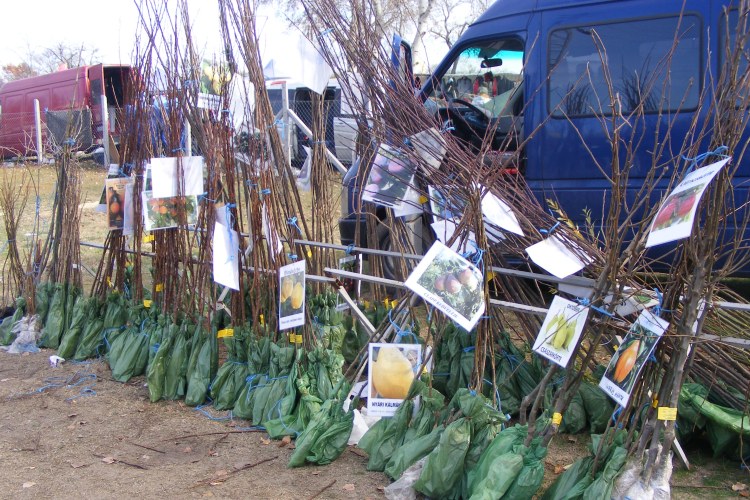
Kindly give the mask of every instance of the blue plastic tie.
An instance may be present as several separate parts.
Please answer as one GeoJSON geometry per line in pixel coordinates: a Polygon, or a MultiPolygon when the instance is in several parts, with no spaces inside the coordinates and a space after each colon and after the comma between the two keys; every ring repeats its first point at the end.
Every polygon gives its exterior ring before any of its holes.
{"type": "Polygon", "coordinates": [[[180,151],[181,151],[186,154],[185,150],[183,150],[185,149],[181,147],[179,148],[173,149],[172,152],[174,153],[180,151]]]}
{"type": "Polygon", "coordinates": [[[559,220],[552,228],[548,230],[540,229],[540,233],[551,234],[560,224],[559,220]]]}
{"type": "Polygon", "coordinates": [[[7,240],[0,249],[0,253],[2,253],[5,249],[8,243],[16,241],[15,239],[10,239],[12,240],[7,240]]]}
{"type": "Polygon", "coordinates": [[[287,219],[287,224],[296,228],[301,236],[302,236],[302,232],[297,223],[297,217],[292,217],[287,219]]]}
{"type": "Polygon", "coordinates": [[[474,346],[471,346],[467,347],[462,349],[462,350],[464,353],[468,353],[473,351],[477,348],[474,346]]]}
{"type": "Polygon", "coordinates": [[[281,131],[281,138],[284,139],[285,137],[285,130],[288,125],[281,120],[277,119],[268,127],[269,129],[277,125],[281,125],[282,126],[281,131]]]}
{"type": "Polygon", "coordinates": [[[600,313],[609,317],[615,317],[615,315],[603,309],[593,305],[592,306],[588,298],[576,298],[576,302],[585,307],[588,307],[600,313]]]}
{"type": "Polygon", "coordinates": [[[352,250],[356,247],[355,246],[352,242],[352,244],[349,244],[346,249],[346,255],[347,255],[351,254],[352,250]]]}
{"type": "Polygon", "coordinates": [[[728,151],[728,147],[722,145],[715,150],[711,152],[702,153],[694,158],[689,158],[681,154],[681,158],[687,162],[690,162],[690,167],[688,168],[688,172],[692,170],[700,163],[710,156],[719,156],[723,158],[729,158],[729,156],[722,153],[728,151]]]}
{"type": "Polygon", "coordinates": [[[659,304],[653,307],[653,312],[654,316],[658,317],[664,312],[669,313],[673,313],[677,311],[673,310],[662,309],[663,303],[663,296],[657,288],[653,288],[654,292],[656,293],[659,304]]]}
{"type": "Polygon", "coordinates": [[[334,28],[329,28],[321,33],[317,38],[319,39],[323,37],[328,34],[329,34],[334,31],[334,28]]]}
{"type": "Polygon", "coordinates": [[[269,195],[271,193],[270,189],[264,189],[259,193],[262,195],[269,195]]]}
{"type": "Polygon", "coordinates": [[[75,140],[71,138],[64,140],[63,143],[64,144],[75,145],[75,140]]]}
{"type": "Polygon", "coordinates": [[[291,260],[295,260],[299,257],[295,254],[291,254],[287,253],[287,257],[291,260]]]}

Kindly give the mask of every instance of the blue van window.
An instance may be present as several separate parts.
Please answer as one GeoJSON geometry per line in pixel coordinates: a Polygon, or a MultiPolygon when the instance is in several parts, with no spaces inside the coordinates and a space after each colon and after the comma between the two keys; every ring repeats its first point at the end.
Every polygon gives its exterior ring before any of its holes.
{"type": "Polygon", "coordinates": [[[660,110],[692,110],[698,105],[701,83],[701,18],[695,15],[684,15],[681,20],[679,16],[645,19],[594,25],[559,28],[550,33],[548,49],[548,71],[550,75],[548,87],[548,112],[552,112],[562,102],[559,110],[554,113],[555,117],[590,115],[609,112],[608,92],[600,55],[592,37],[592,29],[600,37],[604,46],[614,89],[619,95],[624,112],[631,112],[641,103],[647,113],[660,110]],[[669,62],[667,56],[676,37],[679,41],[669,62]],[[576,87],[576,83],[586,71],[587,65],[590,73],[576,87]],[[563,102],[564,97],[572,90],[571,95],[563,102]]]}

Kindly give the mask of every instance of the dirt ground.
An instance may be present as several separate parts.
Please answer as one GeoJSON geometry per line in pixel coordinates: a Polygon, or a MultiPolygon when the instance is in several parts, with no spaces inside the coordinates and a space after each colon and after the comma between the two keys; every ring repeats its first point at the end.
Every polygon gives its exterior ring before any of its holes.
{"type": "MultiPolygon", "coordinates": [[[[48,358],[55,351],[43,350],[39,353],[15,355],[0,352],[0,498],[35,499],[101,498],[122,499],[142,498],[293,499],[307,500],[317,494],[320,499],[380,499],[385,497],[379,489],[391,482],[383,473],[366,472],[367,456],[360,450],[350,446],[334,464],[290,469],[285,466],[292,452],[289,446],[280,447],[277,441],[267,442],[264,432],[241,432],[228,420],[213,420],[177,401],[150,403],[144,377],[138,377],[126,384],[114,382],[105,363],[74,364],[68,362],[58,368],[50,368],[48,358]],[[82,390],[91,385],[96,394],[82,395],[82,390]],[[87,374],[96,374],[73,386],[87,374]],[[46,385],[56,385],[39,392],[46,385]]],[[[731,490],[731,484],[750,481],[737,462],[709,459],[710,451],[699,446],[687,452],[696,466],[693,471],[675,470],[673,499],[741,498],[739,493],[731,490]]],[[[555,479],[555,473],[585,453],[586,433],[575,436],[560,436],[553,440],[545,463],[546,475],[542,491],[555,479]]],[[[237,426],[247,425],[242,421],[236,421],[237,426]]]]}

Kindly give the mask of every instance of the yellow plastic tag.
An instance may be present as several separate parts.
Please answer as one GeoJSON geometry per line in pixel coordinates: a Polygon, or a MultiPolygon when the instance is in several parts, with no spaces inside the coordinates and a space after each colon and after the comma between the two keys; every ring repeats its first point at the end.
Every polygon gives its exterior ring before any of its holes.
{"type": "Polygon", "coordinates": [[[675,421],[677,416],[677,408],[663,407],[658,408],[657,416],[658,420],[669,421],[675,421]]]}
{"type": "Polygon", "coordinates": [[[264,325],[264,317],[261,313],[261,315],[259,315],[259,321],[261,325],[264,325]]]}
{"type": "Polygon", "coordinates": [[[552,417],[552,424],[559,425],[561,424],[562,420],[562,414],[558,413],[554,413],[552,417]]]}
{"type": "Polygon", "coordinates": [[[370,304],[369,301],[364,301],[364,303],[365,309],[369,309],[370,304]]]}
{"type": "Polygon", "coordinates": [[[422,195],[419,198],[419,202],[420,204],[424,204],[428,202],[429,200],[426,196],[422,195]]]}
{"type": "Polygon", "coordinates": [[[497,275],[495,273],[490,271],[490,272],[487,273],[486,277],[486,281],[489,282],[497,275]]]}
{"type": "Polygon", "coordinates": [[[396,305],[397,305],[398,301],[394,299],[391,303],[391,308],[394,309],[395,309],[396,305]]]}
{"type": "Polygon", "coordinates": [[[108,276],[107,278],[107,283],[110,288],[113,286],[110,278],[108,276]]]}
{"type": "Polygon", "coordinates": [[[302,335],[290,334],[289,335],[289,339],[290,343],[295,343],[299,344],[303,343],[303,339],[302,335]]]}
{"type": "Polygon", "coordinates": [[[155,287],[155,291],[158,292],[162,291],[163,289],[163,284],[157,284],[155,287]]]}
{"type": "Polygon", "coordinates": [[[308,258],[312,258],[312,254],[311,250],[307,250],[307,256],[308,258]]]}
{"type": "Polygon", "coordinates": [[[219,338],[229,337],[233,337],[233,329],[224,329],[218,331],[217,336],[219,338]]]}
{"type": "Polygon", "coordinates": [[[151,307],[152,301],[153,300],[143,300],[143,303],[144,307],[149,308],[151,307]]]}
{"type": "Polygon", "coordinates": [[[390,305],[389,299],[385,298],[387,299],[384,299],[384,304],[387,311],[389,308],[389,303],[390,305]]]}
{"type": "Polygon", "coordinates": [[[653,409],[658,407],[658,399],[656,398],[654,398],[654,400],[652,404],[653,409]]]}
{"type": "Polygon", "coordinates": [[[152,242],[155,240],[154,235],[147,235],[142,238],[142,241],[145,243],[152,242]]]}

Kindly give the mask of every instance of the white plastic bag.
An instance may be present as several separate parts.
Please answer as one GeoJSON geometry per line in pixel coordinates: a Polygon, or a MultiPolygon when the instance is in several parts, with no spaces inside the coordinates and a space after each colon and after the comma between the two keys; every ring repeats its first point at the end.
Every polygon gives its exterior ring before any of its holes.
{"type": "Polygon", "coordinates": [[[642,469],[642,465],[639,460],[631,459],[631,461],[626,464],[622,472],[615,482],[615,487],[613,493],[613,500],[625,500],[625,495],[629,488],[639,479],[642,469]]]}
{"type": "Polygon", "coordinates": [[[671,450],[666,460],[662,463],[660,463],[660,467],[656,472],[652,481],[653,490],[654,490],[653,500],[671,500],[671,492],[670,483],[673,467],[673,455],[671,450]]]}
{"type": "Polygon", "coordinates": [[[31,317],[25,316],[13,326],[13,332],[16,333],[16,338],[9,348],[7,353],[14,354],[19,354],[28,351],[38,352],[37,346],[41,339],[41,331],[38,314],[31,317]]]}
{"type": "Polygon", "coordinates": [[[353,427],[348,441],[348,445],[352,446],[356,446],[361,439],[367,431],[368,427],[359,410],[354,409],[353,412],[354,412],[353,427]]]}
{"type": "Polygon", "coordinates": [[[387,500],[416,500],[417,496],[417,491],[412,488],[420,476],[425,463],[428,457],[424,457],[408,468],[397,481],[388,486],[384,489],[384,493],[387,500]]]}

